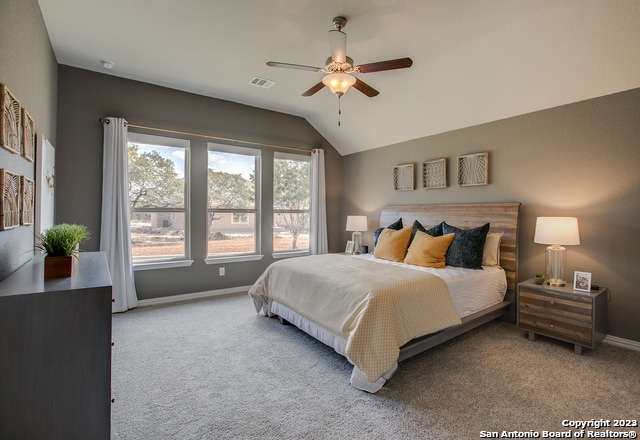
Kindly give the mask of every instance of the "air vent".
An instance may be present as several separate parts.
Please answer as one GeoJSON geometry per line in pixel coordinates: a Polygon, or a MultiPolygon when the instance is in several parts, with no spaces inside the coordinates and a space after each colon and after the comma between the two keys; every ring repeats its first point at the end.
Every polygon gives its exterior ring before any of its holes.
{"type": "Polygon", "coordinates": [[[271,86],[275,84],[275,82],[267,79],[258,77],[254,77],[250,82],[250,84],[259,87],[267,89],[271,87],[271,86]]]}

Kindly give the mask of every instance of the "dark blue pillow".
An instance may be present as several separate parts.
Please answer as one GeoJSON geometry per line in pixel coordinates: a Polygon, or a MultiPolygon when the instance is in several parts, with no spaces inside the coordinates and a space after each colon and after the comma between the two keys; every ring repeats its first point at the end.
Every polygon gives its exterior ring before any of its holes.
{"type": "Polygon", "coordinates": [[[438,237],[444,235],[443,232],[442,226],[444,222],[432,227],[428,230],[425,229],[419,221],[415,220],[413,226],[411,240],[412,241],[415,235],[418,230],[423,232],[434,237],[438,237]]]}
{"type": "Polygon", "coordinates": [[[446,255],[446,263],[447,265],[473,269],[482,269],[483,254],[486,237],[490,227],[489,223],[477,228],[464,230],[447,224],[444,221],[442,225],[443,234],[455,233],[455,237],[448,249],[446,255]]]}
{"type": "MultiPolygon", "coordinates": [[[[403,229],[403,226],[402,217],[395,222],[388,226],[387,225],[386,229],[390,229],[399,230],[403,229]]],[[[374,233],[374,249],[377,244],[378,238],[381,233],[385,228],[378,228],[374,233]]]]}

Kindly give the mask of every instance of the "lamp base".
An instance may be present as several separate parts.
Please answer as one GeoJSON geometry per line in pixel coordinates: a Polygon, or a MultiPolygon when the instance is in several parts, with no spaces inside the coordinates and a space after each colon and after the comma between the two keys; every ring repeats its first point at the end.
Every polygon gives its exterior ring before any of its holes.
{"type": "Polygon", "coordinates": [[[361,232],[355,230],[352,234],[352,238],[354,246],[353,247],[353,254],[360,254],[361,238],[361,232]]]}
{"type": "Polygon", "coordinates": [[[547,285],[555,287],[562,287],[566,285],[566,250],[564,247],[557,245],[553,245],[546,248],[546,268],[545,275],[547,285]]]}
{"type": "Polygon", "coordinates": [[[549,286],[556,287],[564,287],[566,284],[567,283],[563,280],[548,280],[547,283],[549,286]]]}

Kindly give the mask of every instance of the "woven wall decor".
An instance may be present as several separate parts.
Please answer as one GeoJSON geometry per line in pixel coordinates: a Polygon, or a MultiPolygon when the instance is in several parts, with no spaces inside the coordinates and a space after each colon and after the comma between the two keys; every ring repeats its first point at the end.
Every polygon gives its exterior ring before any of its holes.
{"type": "Polygon", "coordinates": [[[393,176],[394,190],[399,191],[414,190],[414,164],[402,164],[394,167],[393,172],[393,176]]]}
{"type": "Polygon", "coordinates": [[[445,157],[441,159],[433,160],[423,162],[422,167],[422,185],[423,189],[430,189],[445,188],[447,185],[447,178],[446,167],[447,161],[445,157]]]}
{"type": "Polygon", "coordinates": [[[0,200],[0,230],[5,230],[20,226],[20,202],[21,198],[20,185],[20,177],[19,175],[0,168],[0,192],[2,196],[0,200]]]}
{"type": "Polygon", "coordinates": [[[21,210],[20,223],[23,225],[30,225],[34,223],[35,217],[35,181],[24,176],[21,176],[21,210]]]}
{"type": "Polygon", "coordinates": [[[458,186],[467,186],[488,185],[488,152],[482,152],[458,156],[458,186]]]}
{"type": "Polygon", "coordinates": [[[0,146],[1,146],[14,153],[20,154],[20,103],[4,84],[0,84],[0,99],[2,103],[2,116],[0,120],[0,146]]]}
{"type": "Polygon", "coordinates": [[[22,107],[22,150],[24,158],[32,162],[34,161],[35,155],[35,123],[33,119],[26,109],[22,107]]]}

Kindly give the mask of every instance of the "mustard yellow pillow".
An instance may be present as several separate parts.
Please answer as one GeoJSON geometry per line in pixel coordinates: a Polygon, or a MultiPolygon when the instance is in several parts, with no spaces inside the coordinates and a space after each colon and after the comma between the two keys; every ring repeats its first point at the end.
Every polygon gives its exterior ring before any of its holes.
{"type": "Polygon", "coordinates": [[[406,256],[404,262],[409,264],[435,268],[444,268],[446,264],[446,253],[455,236],[454,232],[439,237],[435,237],[418,230],[409,248],[406,256]]]}
{"type": "Polygon", "coordinates": [[[385,229],[381,232],[374,250],[374,256],[377,258],[400,262],[402,262],[405,257],[412,233],[412,226],[410,226],[399,230],[385,229]]]}

